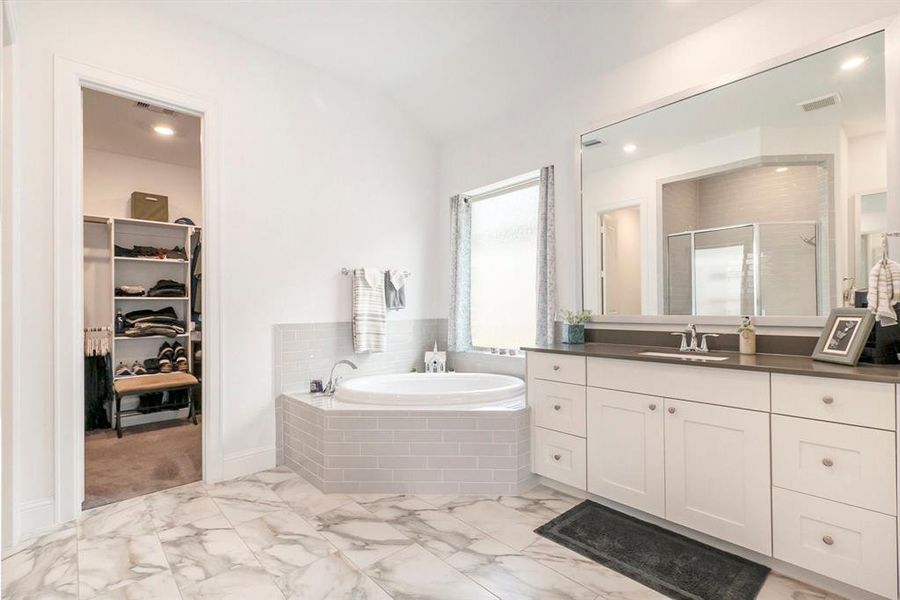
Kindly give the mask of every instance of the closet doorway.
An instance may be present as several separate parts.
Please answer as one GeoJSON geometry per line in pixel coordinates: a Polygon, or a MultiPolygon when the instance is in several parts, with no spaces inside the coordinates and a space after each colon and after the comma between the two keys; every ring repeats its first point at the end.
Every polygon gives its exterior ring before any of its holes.
{"type": "Polygon", "coordinates": [[[203,479],[203,359],[203,184],[200,117],[145,101],[82,88],[83,147],[82,154],[83,193],[84,435],[84,493],[83,510],[203,479]]]}

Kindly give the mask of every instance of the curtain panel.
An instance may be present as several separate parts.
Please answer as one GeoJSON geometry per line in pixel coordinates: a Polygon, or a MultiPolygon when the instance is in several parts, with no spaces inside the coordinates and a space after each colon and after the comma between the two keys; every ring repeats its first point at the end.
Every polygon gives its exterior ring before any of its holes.
{"type": "Polygon", "coordinates": [[[448,324],[448,350],[453,351],[468,351],[472,348],[470,315],[471,291],[471,210],[469,199],[462,195],[456,195],[450,198],[451,207],[450,288],[450,312],[448,324]]]}
{"type": "Polygon", "coordinates": [[[540,345],[553,343],[555,335],[555,321],[557,312],[555,279],[556,275],[555,204],[555,189],[554,166],[541,167],[539,189],[537,250],[536,321],[536,343],[540,345]]]}

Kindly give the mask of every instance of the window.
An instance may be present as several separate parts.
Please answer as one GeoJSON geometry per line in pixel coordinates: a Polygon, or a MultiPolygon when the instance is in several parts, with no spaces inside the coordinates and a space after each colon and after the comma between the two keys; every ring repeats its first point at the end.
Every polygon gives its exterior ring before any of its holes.
{"type": "Polygon", "coordinates": [[[471,194],[471,326],[472,344],[478,348],[517,348],[535,343],[537,244],[539,182],[533,176],[524,181],[480,194],[471,194]]]}

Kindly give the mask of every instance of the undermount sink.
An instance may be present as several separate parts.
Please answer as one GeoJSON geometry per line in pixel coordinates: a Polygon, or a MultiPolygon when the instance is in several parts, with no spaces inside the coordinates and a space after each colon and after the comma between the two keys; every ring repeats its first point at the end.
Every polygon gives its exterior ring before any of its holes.
{"type": "Polygon", "coordinates": [[[639,353],[641,356],[649,356],[669,358],[674,358],[691,361],[710,361],[715,362],[728,360],[729,357],[725,356],[712,356],[695,353],[675,353],[651,351],[644,351],[639,353]]]}

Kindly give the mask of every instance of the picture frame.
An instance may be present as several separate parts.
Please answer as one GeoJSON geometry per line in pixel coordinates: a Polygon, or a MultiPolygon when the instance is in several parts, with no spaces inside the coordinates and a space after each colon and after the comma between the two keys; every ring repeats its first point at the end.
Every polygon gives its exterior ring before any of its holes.
{"type": "Polygon", "coordinates": [[[852,366],[856,365],[874,325],[874,314],[866,308],[834,308],[831,312],[817,344],[811,357],[815,360],[852,366]]]}

